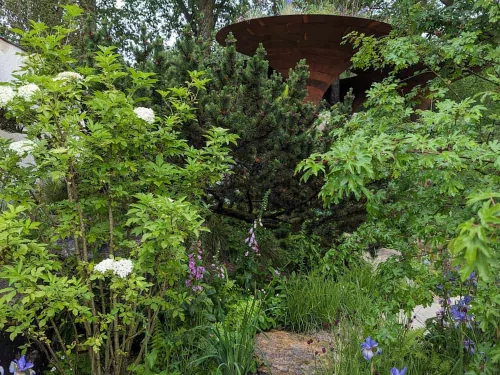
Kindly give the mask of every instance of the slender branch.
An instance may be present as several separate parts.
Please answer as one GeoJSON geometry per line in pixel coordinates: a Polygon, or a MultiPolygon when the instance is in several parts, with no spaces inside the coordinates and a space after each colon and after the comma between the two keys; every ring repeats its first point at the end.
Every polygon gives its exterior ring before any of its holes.
{"type": "Polygon", "coordinates": [[[473,70],[469,68],[466,68],[467,71],[473,75],[479,78],[496,86],[500,86],[499,83],[498,83],[487,78],[477,73],[473,70]]]}
{"type": "Polygon", "coordinates": [[[114,221],[112,205],[113,201],[111,197],[111,193],[109,191],[108,200],[108,210],[109,230],[109,254],[112,255],[114,254],[114,221]]]}
{"type": "MultiPolygon", "coordinates": [[[[75,232],[74,230],[73,235],[75,249],[77,256],[78,261],[82,261],[83,259],[81,251],[79,244],[78,237],[76,234],[76,230],[75,232]]],[[[68,199],[70,203],[74,203],[74,199],[72,194],[70,178],[66,177],[66,186],[68,197],[68,199]]]]}
{"type": "Polygon", "coordinates": [[[249,190],[247,190],[247,195],[246,193],[247,197],[248,207],[248,212],[251,214],[253,211],[253,204],[251,195],[249,190]]]}
{"type": "MultiPolygon", "coordinates": [[[[151,316],[151,309],[149,306],[148,311],[148,316],[147,320],[149,324],[149,326],[145,333],[145,336],[141,344],[140,350],[134,362],[134,365],[137,366],[140,362],[146,350],[150,337],[155,329],[156,323],[160,309],[155,309],[153,316],[151,316]]],[[[167,284],[164,282],[159,291],[158,295],[164,295],[167,289],[167,284]]]]}
{"type": "MultiPolygon", "coordinates": [[[[111,189],[112,187],[112,176],[110,172],[108,179],[108,209],[109,231],[109,254],[112,255],[114,254],[114,228],[113,205],[113,201],[111,189]]],[[[110,145],[108,149],[108,157],[110,161],[112,158],[112,145],[110,145]]]]}
{"type": "Polygon", "coordinates": [[[192,19],[192,15],[190,14],[188,9],[184,2],[181,0],[175,0],[176,3],[179,7],[187,22],[190,23],[191,23],[192,19]]]}
{"type": "Polygon", "coordinates": [[[57,340],[58,340],[62,350],[64,351],[66,350],[66,346],[62,338],[59,330],[53,319],[50,320],[53,329],[56,335],[57,340]]]}
{"type": "MultiPolygon", "coordinates": [[[[53,350],[50,344],[45,344],[46,346],[46,350],[44,350],[47,355],[47,350],[50,352],[50,356],[47,357],[52,357],[52,360],[54,365],[58,371],[62,374],[64,374],[64,370],[61,368],[60,363],[58,357],[54,351],[53,350]]],[[[35,316],[35,320],[36,320],[38,326],[40,327],[40,323],[39,319],[35,316]]],[[[45,346],[43,346],[44,347],[45,349],[45,346]]]]}
{"type": "MultiPolygon", "coordinates": [[[[114,362],[115,364],[114,371],[115,375],[119,375],[120,373],[121,362],[120,347],[119,339],[118,324],[118,316],[116,312],[115,314],[113,324],[113,333],[114,343],[115,349],[114,347],[115,355],[114,353],[115,358],[114,362]]],[[[112,293],[110,297],[111,301],[111,306],[110,308],[112,312],[114,306],[116,306],[117,299],[116,294],[112,293]]]]}

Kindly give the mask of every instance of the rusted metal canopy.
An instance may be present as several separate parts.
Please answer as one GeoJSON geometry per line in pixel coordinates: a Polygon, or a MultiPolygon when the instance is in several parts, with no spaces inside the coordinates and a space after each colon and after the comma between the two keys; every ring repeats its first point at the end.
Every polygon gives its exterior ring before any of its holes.
{"type": "Polygon", "coordinates": [[[343,36],[353,31],[357,31],[366,35],[382,36],[388,34],[391,28],[389,24],[368,19],[342,16],[309,14],[305,15],[288,15],[257,18],[232,24],[221,29],[216,35],[216,39],[221,45],[225,45],[225,41],[229,33],[233,34],[236,39],[236,48],[238,52],[252,57],[261,42],[264,46],[270,66],[281,73],[284,77],[288,77],[289,70],[295,66],[299,60],[305,59],[309,67],[310,75],[308,82],[308,93],[306,100],[318,104],[325,92],[335,79],[351,65],[350,60],[354,53],[352,46],[347,43],[342,45],[343,36]]]}
{"type": "MultiPolygon", "coordinates": [[[[342,100],[351,88],[354,95],[353,110],[355,111],[364,103],[367,98],[366,93],[375,82],[380,82],[385,78],[391,75],[391,69],[388,67],[378,70],[373,69],[365,70],[353,70],[356,76],[345,78],[340,80],[340,100],[342,100]]],[[[402,70],[395,74],[395,77],[401,79],[403,84],[399,88],[399,92],[404,95],[411,91],[415,86],[419,85],[423,86],[429,81],[436,77],[434,73],[427,70],[424,64],[419,63],[402,70]]],[[[421,93],[418,98],[421,102],[417,107],[421,109],[426,109],[430,102],[421,93]]]]}

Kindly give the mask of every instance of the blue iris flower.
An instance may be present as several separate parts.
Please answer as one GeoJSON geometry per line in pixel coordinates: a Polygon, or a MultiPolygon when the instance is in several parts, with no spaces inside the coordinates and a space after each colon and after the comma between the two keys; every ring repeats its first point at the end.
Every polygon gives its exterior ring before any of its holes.
{"type": "Polygon", "coordinates": [[[393,367],[391,370],[391,375],[405,375],[407,370],[407,367],[402,368],[401,370],[396,369],[398,368],[393,367]]]}
{"type": "Polygon", "coordinates": [[[469,305],[472,301],[472,297],[467,295],[468,296],[464,296],[462,300],[458,303],[464,305],[469,305]]]}
{"type": "Polygon", "coordinates": [[[452,319],[459,323],[463,322],[467,322],[472,320],[473,316],[468,314],[468,312],[470,308],[469,304],[471,303],[472,299],[472,297],[468,296],[466,296],[460,300],[457,304],[451,306],[450,311],[450,312],[452,319]]]}
{"type": "Polygon", "coordinates": [[[36,373],[32,370],[30,369],[34,367],[34,363],[27,361],[25,354],[22,357],[17,360],[13,360],[10,365],[9,367],[9,371],[13,374],[15,374],[19,372],[24,373],[29,370],[30,375],[31,374],[35,374],[36,373]]]}
{"type": "Polygon", "coordinates": [[[381,349],[377,348],[379,344],[369,336],[366,339],[361,345],[362,353],[364,359],[368,361],[372,359],[375,354],[381,354],[381,349]]]}

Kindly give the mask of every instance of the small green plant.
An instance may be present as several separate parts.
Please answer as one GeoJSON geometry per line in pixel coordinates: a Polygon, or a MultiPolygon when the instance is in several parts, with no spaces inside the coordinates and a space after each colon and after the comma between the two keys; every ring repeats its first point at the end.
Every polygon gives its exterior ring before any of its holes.
{"type": "Polygon", "coordinates": [[[211,350],[210,354],[199,359],[198,363],[210,359],[216,364],[217,374],[226,375],[246,375],[256,366],[253,359],[254,353],[254,339],[257,329],[257,318],[259,311],[259,305],[254,298],[247,302],[241,319],[236,324],[231,321],[226,321],[213,325],[208,341],[209,350],[211,350]]]}
{"type": "Polygon", "coordinates": [[[337,278],[314,271],[306,275],[292,275],[284,286],[285,297],[283,303],[283,308],[285,312],[285,319],[284,324],[296,331],[305,332],[312,331],[323,328],[330,328],[337,325],[342,318],[366,322],[370,319],[377,319],[379,312],[378,306],[374,299],[377,295],[377,286],[373,279],[371,271],[368,267],[354,269],[345,275],[337,278]]]}

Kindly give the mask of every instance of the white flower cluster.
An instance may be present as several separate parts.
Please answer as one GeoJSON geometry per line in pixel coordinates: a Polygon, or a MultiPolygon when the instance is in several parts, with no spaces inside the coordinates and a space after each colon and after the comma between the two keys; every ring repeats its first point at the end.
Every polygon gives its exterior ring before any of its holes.
{"type": "Polygon", "coordinates": [[[59,73],[55,78],[53,78],[54,81],[65,80],[65,81],[72,80],[79,80],[83,79],[83,76],[78,73],[74,72],[67,71],[59,73]]]}
{"type": "Polygon", "coordinates": [[[5,106],[14,98],[15,94],[14,90],[9,86],[0,86],[0,108],[1,108],[5,106]]]}
{"type": "Polygon", "coordinates": [[[30,101],[33,95],[39,91],[40,91],[40,89],[36,84],[30,83],[31,84],[24,85],[19,87],[17,95],[21,97],[26,101],[30,101]]]}
{"type": "Polygon", "coordinates": [[[10,143],[9,148],[11,150],[22,156],[24,153],[32,151],[33,147],[36,144],[32,141],[30,140],[20,140],[22,141],[18,141],[10,143]]]}
{"type": "Polygon", "coordinates": [[[133,262],[129,259],[122,259],[117,261],[113,259],[109,258],[102,261],[94,267],[94,270],[103,274],[108,271],[112,271],[116,275],[122,278],[124,278],[129,275],[132,271],[133,267],[133,262]]]}
{"type": "Polygon", "coordinates": [[[134,113],[135,113],[137,117],[145,121],[150,124],[154,123],[155,119],[155,115],[153,110],[149,108],[143,107],[138,107],[134,109],[134,113]]]}

